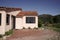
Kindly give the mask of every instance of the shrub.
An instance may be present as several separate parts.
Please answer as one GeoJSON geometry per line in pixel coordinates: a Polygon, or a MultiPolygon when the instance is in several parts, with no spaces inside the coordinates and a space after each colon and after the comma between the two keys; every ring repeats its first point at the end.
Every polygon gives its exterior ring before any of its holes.
{"type": "Polygon", "coordinates": [[[42,26],[42,22],[41,19],[38,19],[38,27],[41,27],[42,26]]]}
{"type": "Polygon", "coordinates": [[[10,30],[6,32],[5,31],[5,35],[9,35],[13,33],[13,30],[10,30]]]}
{"type": "Polygon", "coordinates": [[[53,27],[58,28],[60,28],[60,23],[55,23],[57,24],[53,24],[53,27]]]}
{"type": "Polygon", "coordinates": [[[53,28],[52,26],[53,30],[54,30],[58,32],[60,32],[60,23],[53,24],[53,28]]]}
{"type": "Polygon", "coordinates": [[[4,35],[0,35],[0,38],[4,37],[2,36],[4,35]]]}
{"type": "Polygon", "coordinates": [[[47,28],[48,27],[52,27],[54,25],[52,24],[48,24],[47,28]]]}
{"type": "Polygon", "coordinates": [[[25,29],[25,27],[22,28],[25,29]]]}
{"type": "Polygon", "coordinates": [[[34,29],[39,29],[35,27],[34,27],[34,29]]]}
{"type": "Polygon", "coordinates": [[[38,27],[41,27],[43,25],[40,23],[38,23],[38,27]]]}
{"type": "Polygon", "coordinates": [[[60,28],[54,28],[52,29],[58,32],[60,32],[60,28]]]}
{"type": "Polygon", "coordinates": [[[29,26],[28,29],[31,29],[29,26]]]}

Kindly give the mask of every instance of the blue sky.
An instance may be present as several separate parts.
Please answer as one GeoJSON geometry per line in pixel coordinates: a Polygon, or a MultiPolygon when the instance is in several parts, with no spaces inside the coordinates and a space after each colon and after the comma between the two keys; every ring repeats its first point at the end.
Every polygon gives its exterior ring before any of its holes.
{"type": "Polygon", "coordinates": [[[60,14],[60,0],[0,0],[0,6],[5,6],[3,7],[7,6],[5,7],[11,7],[22,8],[24,12],[25,11],[36,11],[40,14],[48,14],[55,15],[60,14]]]}

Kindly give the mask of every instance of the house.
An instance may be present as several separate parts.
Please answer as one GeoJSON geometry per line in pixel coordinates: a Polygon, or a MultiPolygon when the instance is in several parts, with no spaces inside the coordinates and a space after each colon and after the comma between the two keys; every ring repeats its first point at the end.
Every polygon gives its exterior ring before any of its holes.
{"type": "Polygon", "coordinates": [[[12,29],[23,29],[23,27],[28,28],[28,27],[33,28],[35,27],[38,28],[38,15],[36,11],[22,11],[22,9],[20,8],[16,8],[4,7],[0,7],[0,34],[3,34],[1,35],[6,34],[4,33],[12,29]]]}
{"type": "Polygon", "coordinates": [[[36,11],[21,11],[23,12],[19,12],[16,16],[16,27],[14,28],[18,29],[29,28],[33,28],[31,29],[36,28],[38,28],[38,15],[36,11]]]}
{"type": "Polygon", "coordinates": [[[6,34],[4,33],[14,28],[15,22],[14,24],[15,20],[14,22],[15,19],[15,16],[20,12],[23,10],[20,8],[14,8],[4,7],[0,7],[0,34],[6,34]]]}

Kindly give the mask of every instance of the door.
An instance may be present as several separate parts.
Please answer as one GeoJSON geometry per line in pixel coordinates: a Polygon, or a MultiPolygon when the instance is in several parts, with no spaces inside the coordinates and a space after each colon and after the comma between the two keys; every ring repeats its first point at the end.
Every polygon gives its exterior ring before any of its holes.
{"type": "Polygon", "coordinates": [[[15,16],[12,15],[12,24],[14,30],[15,28],[15,16]]]}

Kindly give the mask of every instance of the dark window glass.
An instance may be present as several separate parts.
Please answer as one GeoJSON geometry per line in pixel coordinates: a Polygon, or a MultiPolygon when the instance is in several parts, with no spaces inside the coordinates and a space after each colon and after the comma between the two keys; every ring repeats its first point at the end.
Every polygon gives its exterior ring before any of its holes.
{"type": "Polygon", "coordinates": [[[8,13],[6,16],[6,24],[9,25],[10,19],[10,15],[8,13]]]}
{"type": "Polygon", "coordinates": [[[0,26],[1,24],[1,13],[0,15],[0,26]]]}
{"type": "Polygon", "coordinates": [[[35,23],[35,17],[26,17],[26,23],[35,23]]]}

